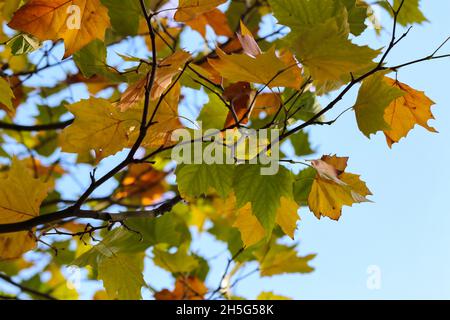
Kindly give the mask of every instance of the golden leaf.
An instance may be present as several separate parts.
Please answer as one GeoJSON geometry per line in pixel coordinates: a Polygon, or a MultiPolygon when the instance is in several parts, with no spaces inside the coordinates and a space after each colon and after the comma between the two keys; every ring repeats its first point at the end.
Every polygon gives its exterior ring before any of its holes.
{"type": "Polygon", "coordinates": [[[324,156],[319,162],[327,165],[316,166],[318,172],[313,182],[308,199],[308,204],[310,209],[319,220],[322,216],[326,216],[334,220],[340,219],[343,205],[351,206],[355,203],[368,202],[365,196],[372,195],[364,182],[360,180],[360,176],[353,174],[344,172],[348,158],[344,158],[333,156],[324,156]]]}
{"type": "Polygon", "coordinates": [[[385,77],[385,81],[390,85],[401,90],[404,94],[404,95],[394,100],[385,110],[384,118],[390,129],[383,130],[386,137],[387,142],[390,147],[408,134],[414,127],[417,124],[432,132],[437,132],[435,128],[429,126],[427,123],[430,119],[435,119],[430,109],[435,103],[425,95],[423,91],[418,91],[405,84],[387,77],[385,77]]]}
{"type": "MultiPolygon", "coordinates": [[[[48,185],[40,180],[33,178],[30,171],[26,168],[25,164],[15,158],[13,158],[10,170],[0,178],[0,224],[15,223],[28,220],[39,215],[39,208],[42,202],[47,195],[48,185]]],[[[22,232],[8,233],[0,235],[0,260],[18,258],[24,253],[34,248],[36,243],[35,237],[31,231],[20,231],[22,232]]]]}

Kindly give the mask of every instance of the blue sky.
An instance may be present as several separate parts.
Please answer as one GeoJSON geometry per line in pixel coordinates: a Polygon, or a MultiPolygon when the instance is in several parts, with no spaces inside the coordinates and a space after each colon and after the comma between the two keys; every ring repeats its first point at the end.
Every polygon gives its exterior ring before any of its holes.
{"type": "MultiPolygon", "coordinates": [[[[298,299],[450,299],[450,213],[447,202],[450,197],[450,150],[447,143],[450,138],[450,83],[446,77],[450,72],[450,59],[420,64],[403,69],[399,72],[398,79],[417,89],[422,90],[437,103],[433,110],[437,120],[430,122],[440,133],[436,135],[418,127],[405,139],[391,149],[387,147],[384,136],[378,135],[369,140],[358,131],[353,112],[348,112],[331,127],[315,127],[310,130],[311,138],[319,154],[333,153],[350,157],[348,172],[361,174],[374,194],[372,203],[357,205],[352,208],[345,208],[340,222],[323,219],[319,221],[305,209],[299,210],[302,218],[296,237],[300,242],[299,249],[301,254],[318,253],[312,264],[317,271],[306,275],[280,276],[261,279],[256,275],[249,277],[238,286],[235,293],[252,299],[262,291],[272,291],[298,299]],[[368,266],[378,266],[381,272],[381,289],[369,290],[366,285],[368,266]]],[[[439,0],[424,1],[423,11],[431,23],[415,26],[408,37],[393,51],[388,60],[389,65],[393,65],[425,56],[433,51],[450,33],[448,21],[450,2],[439,0]]],[[[194,248],[206,257],[212,257],[224,250],[226,245],[217,242],[207,235],[199,235],[194,243],[194,248]]],[[[165,272],[148,263],[145,278],[157,288],[170,287],[172,282],[165,272]]],[[[360,42],[370,43],[373,48],[386,46],[391,36],[386,29],[379,38],[369,29],[360,42]]],[[[209,284],[216,285],[226,263],[227,256],[223,254],[211,261],[213,275],[208,280],[209,284]]],[[[357,90],[353,90],[329,115],[330,119],[355,103],[357,90]]],[[[67,197],[73,196],[83,190],[71,179],[65,179],[58,184],[62,188],[68,188],[67,197]]],[[[120,154],[103,162],[96,174],[101,175],[120,159],[120,154]]],[[[78,170],[77,175],[85,187],[88,183],[89,172],[87,167],[78,170]]],[[[83,297],[88,297],[97,286],[91,283],[84,286],[83,297]]],[[[87,98],[86,91],[75,87],[74,92],[79,98],[87,98]]],[[[101,194],[110,190],[112,184],[106,184],[96,194],[101,194]]],[[[391,25],[390,17],[382,15],[383,25],[391,25]]],[[[204,101],[204,97],[188,96],[189,101],[204,101]]],[[[186,47],[197,45],[195,38],[189,38],[186,47]]],[[[322,97],[321,102],[325,105],[332,97],[322,97]]],[[[132,55],[125,45],[120,52],[132,55]]],[[[443,48],[443,52],[450,52],[449,45],[443,48]]],[[[40,83],[48,79],[37,79],[40,83]]],[[[255,266],[248,266],[248,272],[255,266]]]]}
{"type": "MultiPolygon", "coordinates": [[[[342,218],[338,223],[325,219],[318,221],[305,208],[300,211],[302,218],[297,235],[301,242],[300,253],[317,252],[318,256],[313,263],[317,270],[310,275],[278,277],[258,282],[253,278],[241,286],[239,292],[253,294],[260,288],[277,290],[293,297],[303,299],[435,299],[450,298],[450,211],[447,204],[450,194],[450,152],[448,142],[450,138],[450,84],[448,77],[450,70],[449,59],[407,67],[399,72],[399,80],[423,91],[438,104],[432,109],[437,120],[430,122],[441,133],[432,134],[418,127],[406,138],[389,150],[381,133],[369,140],[358,131],[353,113],[347,113],[332,127],[318,127],[311,129],[311,136],[321,153],[334,153],[350,157],[348,170],[362,175],[373,193],[373,204],[356,205],[352,208],[345,208],[342,218]],[[372,265],[379,266],[381,273],[381,290],[369,290],[366,285],[367,268],[372,265]]],[[[397,47],[388,60],[391,65],[423,57],[431,53],[450,33],[448,21],[449,1],[432,0],[424,2],[423,10],[431,23],[415,26],[408,37],[397,47]]],[[[381,47],[388,43],[390,35],[386,30],[379,39],[370,31],[366,31],[365,41],[373,47],[381,47]]],[[[335,115],[354,103],[356,97],[355,90],[335,109],[335,115]]],[[[389,18],[382,16],[384,26],[389,18]]],[[[442,52],[450,52],[448,44],[442,52]]],[[[323,104],[330,99],[324,97],[323,104]]]]}

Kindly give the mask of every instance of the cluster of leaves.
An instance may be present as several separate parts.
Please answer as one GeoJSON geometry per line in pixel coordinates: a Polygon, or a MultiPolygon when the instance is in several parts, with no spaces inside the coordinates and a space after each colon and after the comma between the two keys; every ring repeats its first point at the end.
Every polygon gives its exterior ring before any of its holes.
{"type": "MultiPolygon", "coordinates": [[[[398,36],[396,28],[426,21],[419,8],[419,0],[382,1],[378,4],[394,17],[392,42],[382,51],[358,45],[353,40],[376,22],[369,4],[362,0],[182,0],[178,2],[163,0],[1,0],[0,105],[4,115],[0,125],[0,155],[5,161],[0,176],[0,278],[35,299],[74,299],[78,294],[63,275],[64,266],[76,266],[87,270],[87,280],[103,280],[104,291],[96,292],[94,299],[140,299],[143,287],[151,291],[156,299],[239,298],[233,295],[233,287],[248,275],[239,272],[252,265],[262,278],[287,273],[308,273],[314,270],[309,264],[315,255],[299,256],[296,244],[287,245],[284,236],[294,239],[301,206],[308,207],[317,218],[340,219],[343,207],[367,201],[371,193],[359,175],[346,172],[348,158],[331,155],[306,163],[294,160],[314,153],[306,127],[334,123],[323,118],[353,87],[362,84],[353,109],[360,131],[367,136],[383,131],[389,146],[400,141],[417,124],[435,132],[427,123],[433,116],[430,109],[433,103],[424,93],[408,86],[389,74],[422,61],[447,57],[435,51],[432,55],[396,66],[389,66],[386,61],[390,52],[408,33],[398,36]],[[292,144],[295,155],[282,154],[281,164],[307,165],[297,176],[284,165],[274,176],[260,175],[261,165],[241,161],[235,164],[184,164],[175,166],[169,156],[176,143],[170,139],[173,131],[202,120],[203,129],[236,130],[243,128],[281,130],[279,142],[292,144]],[[228,246],[229,261],[217,286],[206,285],[210,269],[209,261],[192,250],[194,228],[200,233],[208,233],[228,246]],[[174,289],[156,289],[142,276],[146,259],[174,277],[174,289]],[[77,197],[63,181],[77,175],[77,169],[87,165],[91,168],[90,183],[77,197]],[[186,119],[186,93],[203,92],[210,100],[198,109],[197,119],[186,119]],[[194,32],[202,38],[206,46],[194,53],[184,50],[181,43],[194,32]],[[278,20],[277,30],[264,35],[263,18],[272,15],[278,20]],[[53,84],[34,84],[39,75],[55,74],[55,67],[59,77],[53,84]],[[326,106],[319,106],[317,96],[336,92],[338,96],[326,106]],[[95,197],[95,191],[108,182],[114,185],[105,196],[95,197]],[[84,85],[91,98],[82,99],[71,91],[84,85]],[[34,113],[32,125],[19,125],[23,113],[34,113]],[[95,169],[99,164],[109,168],[99,176],[95,169]],[[71,70],[59,76],[65,63],[73,65],[71,70]],[[55,57],[55,52],[64,45],[63,58],[55,57]],[[35,275],[24,279],[20,276],[25,269],[35,275]]],[[[263,291],[261,299],[286,298],[263,291]]]]}

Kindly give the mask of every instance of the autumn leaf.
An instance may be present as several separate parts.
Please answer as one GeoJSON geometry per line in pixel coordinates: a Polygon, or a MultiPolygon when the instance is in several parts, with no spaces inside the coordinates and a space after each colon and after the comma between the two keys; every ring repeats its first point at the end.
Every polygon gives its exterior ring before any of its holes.
{"type": "Polygon", "coordinates": [[[223,12],[217,9],[212,9],[214,10],[209,11],[197,16],[193,19],[186,22],[186,24],[194,30],[200,33],[204,39],[206,36],[206,31],[208,25],[212,28],[217,36],[221,36],[232,37],[233,33],[230,28],[228,24],[227,18],[223,12]]]}
{"type": "Polygon", "coordinates": [[[148,77],[144,77],[133,84],[129,86],[125,92],[123,93],[118,106],[122,112],[125,111],[142,102],[143,100],[148,80],[148,77]]]}
{"type": "Polygon", "coordinates": [[[292,300],[292,298],[276,294],[275,294],[272,292],[262,292],[258,295],[257,300],[292,300]]]}
{"type": "Polygon", "coordinates": [[[237,82],[227,87],[224,91],[222,97],[231,104],[232,110],[229,111],[225,122],[223,126],[225,128],[230,128],[234,125],[242,125],[248,123],[250,112],[250,104],[253,100],[255,96],[255,92],[250,86],[249,82],[237,82]]]}
{"type": "Polygon", "coordinates": [[[294,234],[297,228],[297,223],[300,219],[298,213],[299,205],[292,199],[288,197],[282,197],[280,200],[280,206],[277,211],[276,216],[276,223],[281,227],[282,231],[292,239],[294,239],[294,234]]]}
{"type": "Polygon", "coordinates": [[[310,209],[319,220],[323,215],[334,220],[339,220],[343,205],[351,206],[355,203],[368,202],[365,196],[372,195],[364,182],[360,180],[359,176],[354,174],[343,172],[346,168],[348,158],[344,158],[333,156],[325,156],[318,160],[311,162],[317,173],[312,184],[307,201],[310,209]]]}
{"type": "Polygon", "coordinates": [[[225,78],[231,81],[237,82],[242,81],[264,84],[271,88],[280,86],[281,87],[299,88],[302,82],[300,70],[296,64],[286,64],[277,57],[273,47],[268,51],[254,58],[245,54],[236,54],[228,55],[218,49],[217,53],[220,59],[218,60],[208,59],[209,64],[221,74],[225,78]]]}
{"type": "Polygon", "coordinates": [[[77,153],[81,154],[90,150],[94,150],[98,159],[112,155],[120,151],[132,143],[132,135],[134,130],[138,130],[141,121],[139,112],[129,112],[125,113],[121,112],[118,108],[106,100],[96,98],[92,98],[88,100],[83,100],[75,104],[67,106],[67,109],[75,116],[75,120],[73,124],[63,130],[60,140],[62,151],[72,153],[77,153]]]}
{"type": "Polygon", "coordinates": [[[390,147],[404,137],[406,137],[416,124],[421,126],[431,132],[438,132],[434,128],[429,126],[427,123],[430,119],[435,119],[430,109],[435,103],[425,95],[424,92],[416,90],[405,84],[387,77],[385,77],[385,81],[391,86],[400,90],[404,94],[395,100],[385,109],[384,118],[390,129],[383,130],[386,137],[387,142],[390,147]]]}
{"type": "Polygon", "coordinates": [[[163,93],[171,84],[174,77],[181,72],[183,66],[187,63],[191,56],[188,52],[180,50],[168,57],[159,62],[158,67],[155,78],[151,93],[151,99],[154,100],[160,97],[163,93]]]}
{"type": "Polygon", "coordinates": [[[203,300],[205,295],[208,291],[204,283],[198,278],[193,276],[187,277],[181,277],[177,278],[175,285],[175,289],[172,291],[165,289],[156,293],[155,294],[155,299],[158,300],[203,300]]]}
{"type": "Polygon", "coordinates": [[[243,243],[244,243],[245,247],[249,247],[257,243],[266,237],[266,233],[264,229],[256,217],[252,212],[251,205],[248,203],[243,207],[237,210],[236,215],[236,219],[232,227],[238,228],[241,234],[241,238],[243,243]]]}
{"type": "Polygon", "coordinates": [[[404,95],[404,92],[387,83],[383,74],[379,73],[374,75],[363,81],[363,82],[359,91],[357,100],[354,106],[355,113],[359,129],[368,137],[378,131],[390,129],[390,127],[385,118],[386,109],[392,101],[404,95]]]}
{"type": "MultiPolygon", "coordinates": [[[[47,195],[48,185],[40,180],[33,178],[30,170],[20,161],[16,158],[13,158],[10,170],[0,177],[0,224],[4,224],[21,222],[38,216],[41,203],[47,195]]],[[[0,260],[12,259],[20,257],[24,253],[34,248],[36,244],[36,239],[32,231],[22,231],[20,232],[0,234],[0,260]]]]}
{"type": "Polygon", "coordinates": [[[0,109],[2,109],[11,114],[15,114],[15,111],[12,100],[15,98],[14,94],[9,84],[5,79],[1,78],[0,79],[0,109]]]}
{"type": "Polygon", "coordinates": [[[60,39],[64,40],[66,50],[64,56],[68,57],[95,39],[104,40],[106,28],[110,27],[110,22],[107,9],[102,4],[100,0],[54,0],[50,3],[45,0],[30,0],[16,12],[8,25],[13,29],[19,30],[33,35],[41,40],[51,40],[56,41],[60,39]]]}
{"type": "Polygon", "coordinates": [[[179,0],[178,9],[175,14],[174,19],[179,22],[184,22],[192,20],[196,18],[197,16],[213,10],[218,6],[226,2],[226,0],[179,0]]]}
{"type": "Polygon", "coordinates": [[[281,166],[277,174],[270,176],[264,176],[260,174],[261,167],[257,165],[239,165],[236,169],[235,173],[234,186],[237,202],[237,207],[240,208],[249,202],[251,203],[252,211],[266,231],[269,234],[275,225],[277,215],[277,211],[280,207],[282,197],[290,197],[292,193],[292,186],[293,180],[290,172],[281,166]]]}
{"type": "Polygon", "coordinates": [[[255,254],[260,264],[260,276],[270,276],[287,273],[311,273],[314,269],[308,264],[316,255],[308,255],[303,257],[299,256],[295,250],[291,247],[271,242],[257,252],[255,254]]]}
{"type": "Polygon", "coordinates": [[[164,181],[167,173],[158,170],[148,164],[135,164],[130,166],[128,171],[122,182],[122,187],[118,189],[114,197],[116,200],[127,202],[133,202],[134,199],[138,199],[138,203],[144,205],[150,205],[161,198],[167,187],[164,181]]]}
{"type": "Polygon", "coordinates": [[[233,82],[249,82],[267,85],[269,88],[278,87],[288,87],[298,89],[303,82],[300,69],[296,63],[287,64],[276,55],[275,48],[273,47],[266,52],[254,57],[244,54],[234,54],[228,55],[219,48],[217,50],[218,59],[208,59],[209,64],[226,79],[233,82]]]}

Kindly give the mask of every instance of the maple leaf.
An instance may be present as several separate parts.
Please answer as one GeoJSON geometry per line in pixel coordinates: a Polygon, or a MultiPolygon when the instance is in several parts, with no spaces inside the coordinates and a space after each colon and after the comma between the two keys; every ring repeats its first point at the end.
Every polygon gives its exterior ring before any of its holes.
{"type": "Polygon", "coordinates": [[[230,110],[223,126],[225,128],[229,128],[233,125],[242,125],[248,123],[249,119],[249,111],[250,104],[255,96],[255,92],[250,86],[249,82],[238,82],[231,85],[226,88],[223,93],[223,98],[230,103],[233,109],[232,111],[230,110]]]}
{"type": "MultiPolygon", "coordinates": [[[[422,23],[428,21],[420,9],[420,0],[405,0],[399,13],[397,17],[397,23],[401,24],[402,26],[406,26],[410,24],[417,23],[421,24],[422,23]]],[[[400,0],[395,0],[391,8],[387,3],[381,2],[380,5],[381,7],[387,10],[390,15],[393,16],[392,7],[394,10],[398,10],[402,1],[400,0]]]]}
{"type": "Polygon", "coordinates": [[[128,87],[126,91],[122,95],[118,107],[123,112],[142,102],[145,94],[145,91],[148,80],[148,77],[144,77],[128,87]]]}
{"type": "Polygon", "coordinates": [[[233,33],[229,27],[227,18],[223,12],[218,9],[214,9],[197,16],[193,19],[186,22],[186,24],[194,30],[200,33],[204,39],[206,36],[206,29],[208,25],[212,28],[217,36],[221,36],[232,37],[233,33]]]}
{"type": "Polygon", "coordinates": [[[343,205],[351,206],[355,203],[368,202],[365,196],[372,195],[364,182],[360,180],[359,176],[354,174],[343,172],[346,168],[348,158],[344,158],[333,156],[323,156],[320,160],[312,161],[317,173],[312,183],[307,201],[310,209],[319,220],[321,216],[326,216],[334,220],[338,220],[341,215],[343,205]]]}
{"type": "Polygon", "coordinates": [[[151,99],[155,99],[159,98],[164,91],[169,87],[172,82],[173,78],[180,72],[183,66],[187,63],[191,56],[187,51],[179,50],[168,57],[159,62],[151,94],[151,99]]]}
{"type": "Polygon", "coordinates": [[[134,130],[138,130],[141,119],[140,113],[131,111],[126,113],[122,112],[115,106],[106,100],[96,98],[87,99],[66,107],[75,116],[75,120],[73,124],[63,130],[60,139],[60,144],[63,152],[76,153],[81,154],[90,150],[94,150],[98,159],[112,155],[120,151],[132,143],[132,135],[134,130]]]}
{"type": "Polygon", "coordinates": [[[236,219],[232,227],[238,228],[241,234],[241,238],[243,243],[244,243],[245,247],[249,247],[257,243],[266,237],[266,233],[264,229],[256,217],[253,215],[250,202],[243,207],[237,210],[236,215],[236,219]]]}
{"type": "Polygon", "coordinates": [[[391,102],[397,98],[401,97],[404,93],[400,90],[390,85],[386,82],[383,74],[379,73],[372,76],[363,81],[362,85],[359,91],[357,100],[354,106],[355,113],[359,129],[368,137],[372,134],[382,130],[386,130],[390,128],[385,118],[386,109],[391,102]]]}
{"type": "Polygon", "coordinates": [[[262,51],[254,38],[252,33],[247,27],[241,20],[240,23],[240,33],[237,34],[240,43],[241,43],[243,50],[243,52],[247,54],[248,55],[255,57],[263,53],[262,52],[262,51]]]}
{"type": "Polygon", "coordinates": [[[164,289],[161,291],[155,293],[155,299],[158,300],[203,300],[205,295],[208,291],[205,285],[201,280],[196,277],[192,276],[176,278],[175,288],[172,292],[167,289],[164,289]]]}
{"type": "MultiPolygon", "coordinates": [[[[300,69],[296,61],[287,61],[278,57],[275,51],[275,47],[271,47],[267,52],[252,56],[248,54],[234,54],[228,55],[218,47],[216,51],[219,59],[208,59],[208,63],[223,77],[234,82],[249,82],[262,84],[266,85],[270,88],[277,87],[288,87],[298,89],[303,82],[300,69]]],[[[244,42],[244,46],[247,46],[248,41],[242,38],[244,42]]],[[[249,37],[249,32],[245,31],[246,36],[249,37]]]]}
{"type": "Polygon", "coordinates": [[[300,219],[298,212],[299,206],[294,200],[289,197],[281,197],[280,202],[280,206],[277,211],[276,216],[276,223],[281,227],[282,231],[292,239],[294,239],[294,234],[297,227],[297,223],[300,219]]]}
{"type": "Polygon", "coordinates": [[[14,114],[15,113],[15,109],[12,101],[15,97],[13,92],[9,84],[5,79],[1,78],[0,79],[0,109],[3,109],[10,114],[14,114]]]}
{"type": "Polygon", "coordinates": [[[180,0],[178,5],[178,9],[175,14],[174,19],[179,22],[184,22],[189,21],[194,19],[198,16],[207,12],[214,10],[218,6],[226,2],[228,0],[180,0]]]}
{"type": "Polygon", "coordinates": [[[167,188],[164,180],[167,175],[165,172],[157,170],[152,166],[148,164],[134,164],[130,166],[126,175],[123,179],[121,188],[115,194],[114,198],[118,200],[123,200],[127,202],[133,201],[133,199],[138,199],[138,202],[145,206],[150,205],[159,200],[167,188]]]}
{"type": "Polygon", "coordinates": [[[406,137],[410,130],[417,124],[432,132],[438,132],[434,128],[429,126],[427,123],[430,119],[435,119],[430,109],[435,103],[425,95],[423,91],[418,91],[405,84],[387,77],[384,78],[386,82],[393,87],[401,90],[404,94],[390,103],[391,104],[385,109],[384,118],[390,129],[383,130],[389,147],[398,142],[401,138],[406,137]]]}
{"type": "Polygon", "coordinates": [[[239,165],[235,170],[234,189],[236,196],[238,208],[243,207],[246,203],[250,202],[252,206],[252,211],[268,234],[271,232],[275,224],[278,208],[280,208],[280,202],[282,197],[290,197],[292,193],[292,188],[293,180],[289,171],[281,166],[278,173],[272,176],[266,176],[260,175],[261,166],[257,165],[239,165]]]}
{"type": "Polygon", "coordinates": [[[141,299],[141,287],[145,284],[144,279],[142,274],[143,270],[143,260],[144,254],[134,254],[118,253],[101,259],[98,265],[98,277],[102,280],[108,296],[113,299],[132,300],[141,299]]]}
{"type": "Polygon", "coordinates": [[[260,276],[270,276],[287,273],[311,273],[314,269],[308,264],[316,255],[308,255],[304,257],[297,256],[297,253],[293,247],[282,245],[273,242],[268,244],[255,253],[256,256],[260,264],[260,276]]]}
{"type": "Polygon", "coordinates": [[[56,41],[60,39],[64,40],[66,50],[64,56],[66,58],[85,46],[95,39],[104,40],[106,28],[110,27],[110,22],[107,9],[102,4],[100,0],[54,0],[50,2],[46,0],[30,0],[16,12],[8,25],[13,29],[19,30],[33,35],[41,40],[51,40],[56,41]],[[81,16],[77,16],[77,11],[72,12],[69,8],[78,8],[81,16]]]}
{"type": "MultiPolygon", "coordinates": [[[[0,177],[0,224],[14,223],[28,220],[39,215],[39,207],[47,195],[48,185],[41,180],[33,178],[28,168],[20,161],[17,158],[13,158],[10,170],[0,177]]],[[[22,232],[8,233],[0,235],[0,260],[19,258],[24,253],[34,248],[37,240],[31,231],[20,231],[22,232]]]]}

